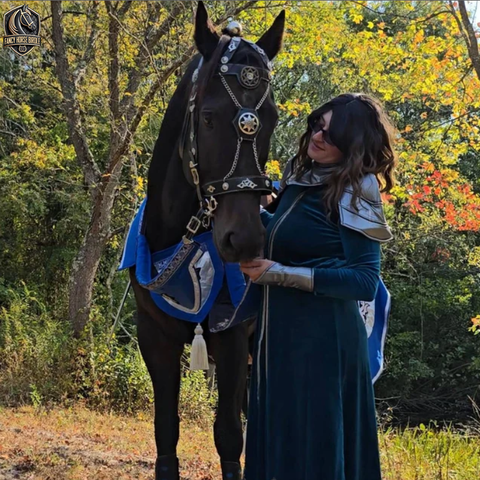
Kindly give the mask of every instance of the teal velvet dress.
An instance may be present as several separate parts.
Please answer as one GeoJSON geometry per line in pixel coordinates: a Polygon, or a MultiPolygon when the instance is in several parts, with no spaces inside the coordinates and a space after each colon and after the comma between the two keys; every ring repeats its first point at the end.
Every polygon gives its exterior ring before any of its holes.
{"type": "Polygon", "coordinates": [[[289,185],[286,189],[274,215],[264,212],[261,217],[267,227],[266,257],[285,265],[314,268],[314,293],[278,286],[264,287],[262,317],[257,326],[257,339],[252,378],[247,435],[245,480],[381,480],[374,398],[368,355],[366,330],[358,309],[357,300],[373,300],[379,281],[380,259],[380,244],[361,234],[328,219],[321,205],[322,187],[289,185]]]}

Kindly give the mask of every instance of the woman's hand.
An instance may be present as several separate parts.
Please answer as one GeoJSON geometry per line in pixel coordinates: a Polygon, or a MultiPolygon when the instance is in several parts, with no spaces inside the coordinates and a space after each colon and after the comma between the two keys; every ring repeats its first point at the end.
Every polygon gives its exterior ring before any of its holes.
{"type": "Polygon", "coordinates": [[[275,263],[273,261],[261,258],[257,258],[247,262],[240,262],[240,268],[243,273],[249,276],[252,281],[255,282],[269,267],[275,263]]]}

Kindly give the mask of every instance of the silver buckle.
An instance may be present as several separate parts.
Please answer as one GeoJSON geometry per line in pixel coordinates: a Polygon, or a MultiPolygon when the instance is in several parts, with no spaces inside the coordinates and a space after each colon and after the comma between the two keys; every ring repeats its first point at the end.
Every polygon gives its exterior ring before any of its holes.
{"type": "Polygon", "coordinates": [[[201,225],[201,221],[197,218],[198,217],[192,216],[187,225],[187,227],[186,227],[189,232],[193,234],[197,233],[197,232],[201,225]]]}

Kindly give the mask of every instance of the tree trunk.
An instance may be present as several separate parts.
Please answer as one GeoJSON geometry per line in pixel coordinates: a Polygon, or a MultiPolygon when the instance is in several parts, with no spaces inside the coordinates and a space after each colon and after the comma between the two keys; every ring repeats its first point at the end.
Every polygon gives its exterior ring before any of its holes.
{"type": "Polygon", "coordinates": [[[123,163],[118,162],[109,178],[105,180],[96,198],[91,218],[91,222],[78,253],[73,263],[69,288],[69,316],[75,335],[79,336],[89,319],[95,278],[102,255],[109,237],[115,191],[118,186],[123,163]]]}
{"type": "Polygon", "coordinates": [[[470,22],[466,5],[464,0],[458,2],[458,8],[460,13],[459,17],[457,13],[454,2],[450,0],[450,5],[451,11],[457,23],[460,33],[461,33],[467,48],[468,54],[472,64],[473,69],[476,74],[478,79],[480,80],[480,53],[473,23],[470,22]]]}
{"type": "MultiPolygon", "coordinates": [[[[108,15],[108,74],[109,106],[111,126],[107,168],[101,172],[90,148],[77,91],[77,87],[86,72],[86,65],[94,59],[95,45],[102,29],[97,25],[99,2],[93,2],[91,27],[85,51],[76,68],[72,68],[67,53],[64,31],[62,1],[50,1],[52,16],[52,39],[56,58],[55,69],[62,91],[64,109],[70,137],[79,163],[83,171],[85,182],[89,189],[93,206],[90,223],[78,253],[73,263],[69,283],[69,317],[76,335],[81,333],[89,319],[93,294],[94,282],[101,258],[109,238],[115,192],[119,185],[121,172],[135,134],[142,118],[157,93],[173,73],[189,61],[195,53],[194,46],[186,48],[185,52],[159,71],[155,68],[155,79],[149,82],[151,87],[139,102],[136,94],[141,83],[154,72],[149,67],[153,57],[152,52],[175,25],[182,25],[185,13],[184,2],[175,2],[170,8],[166,19],[158,25],[161,11],[160,4],[150,10],[145,32],[137,37],[145,39],[139,45],[134,68],[129,71],[126,90],[121,93],[119,81],[119,33],[125,28],[122,23],[133,2],[104,2],[108,15]]],[[[219,23],[251,7],[257,1],[247,1],[226,13],[226,18],[218,19],[219,23]]]]}

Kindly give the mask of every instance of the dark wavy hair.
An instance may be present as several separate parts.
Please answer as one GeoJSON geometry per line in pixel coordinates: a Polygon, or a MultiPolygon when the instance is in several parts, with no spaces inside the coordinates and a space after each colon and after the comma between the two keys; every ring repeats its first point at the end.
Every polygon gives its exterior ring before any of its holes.
{"type": "Polygon", "coordinates": [[[365,94],[353,94],[349,93],[340,95],[320,107],[309,115],[307,131],[301,136],[298,153],[292,159],[292,173],[298,179],[312,168],[312,162],[307,153],[312,131],[310,126],[326,112],[332,111],[332,116],[329,128],[329,132],[332,142],[343,154],[342,159],[333,168],[326,182],[325,192],[323,197],[328,214],[338,211],[338,204],[348,184],[353,188],[352,208],[357,208],[357,200],[360,194],[360,181],[363,176],[370,173],[375,175],[383,193],[391,190],[394,184],[394,170],[398,159],[393,148],[395,130],[381,103],[373,97],[365,94]]]}

